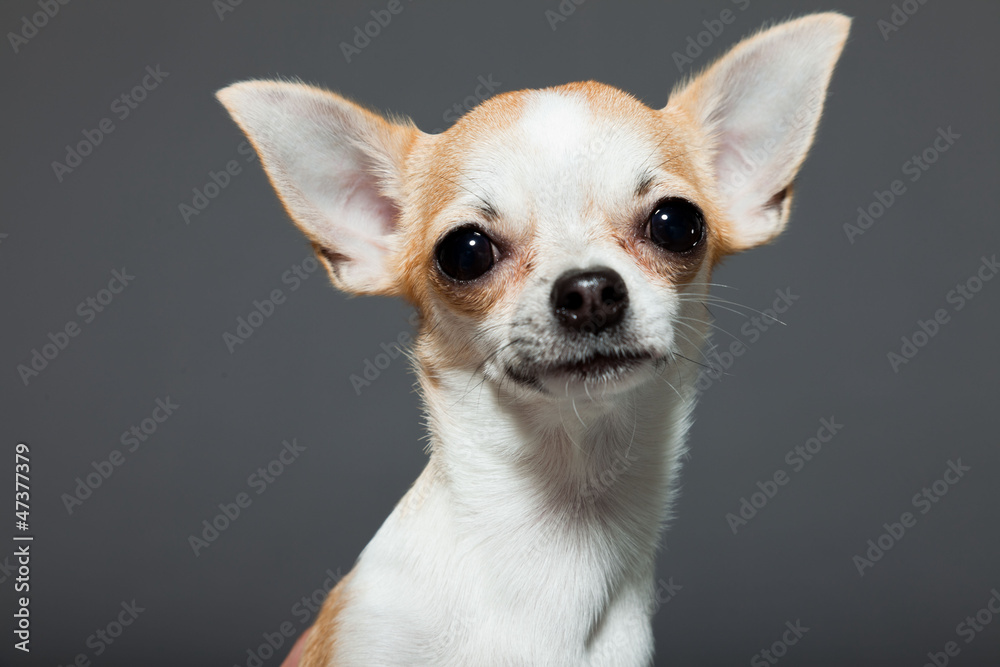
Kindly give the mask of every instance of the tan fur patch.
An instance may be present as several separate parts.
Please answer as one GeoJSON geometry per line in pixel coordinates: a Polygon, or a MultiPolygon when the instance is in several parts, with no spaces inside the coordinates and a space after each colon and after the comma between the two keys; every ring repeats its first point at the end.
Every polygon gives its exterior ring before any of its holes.
{"type": "Polygon", "coordinates": [[[325,600],[318,617],[311,630],[299,667],[332,667],[337,641],[337,634],[339,627],[338,617],[345,607],[349,598],[346,593],[346,589],[353,574],[353,570],[341,579],[325,600]]]}

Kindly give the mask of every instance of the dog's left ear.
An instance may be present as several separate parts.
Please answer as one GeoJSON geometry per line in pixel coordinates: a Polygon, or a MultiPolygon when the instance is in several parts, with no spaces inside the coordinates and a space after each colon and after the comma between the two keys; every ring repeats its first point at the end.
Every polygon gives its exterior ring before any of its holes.
{"type": "Polygon", "coordinates": [[[700,125],[712,151],[717,188],[732,225],[726,236],[729,251],[739,251],[770,241],[785,227],[790,207],[792,182],[811,145],[820,118],[829,81],[848,34],[851,19],[837,13],[821,13],[786,22],[742,41],[697,78],[672,94],[664,113],[678,112],[700,125]]]}

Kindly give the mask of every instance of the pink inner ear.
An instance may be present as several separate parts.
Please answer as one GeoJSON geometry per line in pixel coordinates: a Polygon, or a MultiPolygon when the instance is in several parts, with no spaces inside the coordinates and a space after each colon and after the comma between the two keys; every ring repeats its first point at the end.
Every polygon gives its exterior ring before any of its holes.
{"type": "MultiPolygon", "coordinates": [[[[763,186],[772,172],[769,163],[774,157],[774,142],[768,142],[751,132],[734,130],[726,127],[721,134],[715,162],[719,188],[723,193],[728,195],[763,186]]],[[[766,197],[767,193],[758,193],[766,197]]]]}
{"type": "Polygon", "coordinates": [[[344,196],[344,208],[356,207],[361,208],[369,212],[378,229],[371,230],[377,236],[383,236],[391,233],[395,230],[399,212],[398,207],[387,197],[381,193],[376,177],[365,170],[359,170],[345,177],[341,185],[344,196]]]}

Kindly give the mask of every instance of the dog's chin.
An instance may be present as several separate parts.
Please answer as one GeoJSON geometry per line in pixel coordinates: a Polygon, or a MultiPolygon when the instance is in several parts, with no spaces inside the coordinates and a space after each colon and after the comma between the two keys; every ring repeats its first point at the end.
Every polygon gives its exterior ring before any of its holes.
{"type": "Polygon", "coordinates": [[[634,387],[648,379],[661,359],[650,352],[629,352],[617,354],[594,354],[582,359],[506,368],[506,376],[520,386],[557,396],[583,394],[596,398],[618,393],[634,387]]]}

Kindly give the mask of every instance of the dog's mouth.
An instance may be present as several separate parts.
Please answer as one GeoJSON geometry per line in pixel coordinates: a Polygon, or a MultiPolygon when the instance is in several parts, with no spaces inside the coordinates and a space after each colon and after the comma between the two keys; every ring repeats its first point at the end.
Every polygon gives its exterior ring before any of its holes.
{"type": "Polygon", "coordinates": [[[510,365],[505,370],[509,378],[520,384],[544,391],[547,382],[585,383],[614,384],[624,379],[642,367],[656,361],[657,356],[647,351],[623,351],[611,353],[595,353],[576,360],[530,364],[510,365]]]}

